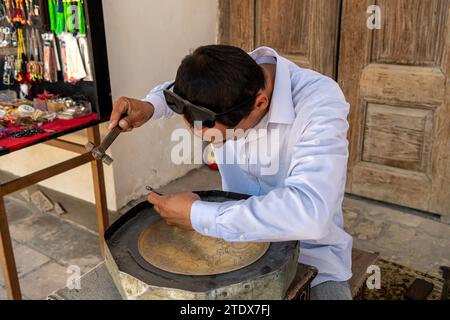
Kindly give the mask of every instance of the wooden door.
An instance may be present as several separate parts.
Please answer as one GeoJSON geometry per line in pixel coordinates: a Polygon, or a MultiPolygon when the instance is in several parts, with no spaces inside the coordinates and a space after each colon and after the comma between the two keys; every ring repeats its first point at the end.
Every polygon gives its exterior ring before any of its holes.
{"type": "Polygon", "coordinates": [[[449,0],[343,0],[342,23],[339,61],[339,82],[351,105],[350,156],[347,191],[353,194],[443,215],[450,215],[450,89],[449,85],[450,65],[450,33],[449,0]],[[366,9],[375,2],[381,10],[381,30],[370,30],[367,26],[368,14],[366,9]]]}
{"type": "Polygon", "coordinates": [[[300,66],[313,69],[329,76],[335,78],[337,66],[337,45],[341,0],[220,0],[220,18],[219,43],[234,45],[250,51],[260,46],[268,46],[276,49],[278,53],[295,62],[300,66]]]}

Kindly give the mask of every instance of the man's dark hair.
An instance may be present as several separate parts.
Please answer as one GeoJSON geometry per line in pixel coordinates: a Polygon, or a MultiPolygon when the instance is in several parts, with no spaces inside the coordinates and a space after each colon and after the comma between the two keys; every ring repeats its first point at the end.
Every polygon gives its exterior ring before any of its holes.
{"type": "MultiPolygon", "coordinates": [[[[244,51],[237,47],[222,45],[211,45],[198,48],[191,54],[184,58],[178,70],[174,90],[176,94],[196,105],[204,107],[218,114],[226,112],[250,99],[255,98],[241,108],[217,119],[218,122],[229,127],[234,127],[243,119],[251,113],[258,92],[265,87],[265,79],[263,69],[244,51]]],[[[197,120],[187,111],[184,116],[191,125],[197,120]]]]}

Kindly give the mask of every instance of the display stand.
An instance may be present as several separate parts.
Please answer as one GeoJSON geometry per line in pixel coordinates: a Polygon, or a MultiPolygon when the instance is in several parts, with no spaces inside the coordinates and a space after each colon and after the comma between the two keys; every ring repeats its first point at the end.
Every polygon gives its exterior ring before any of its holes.
{"type": "MultiPolygon", "coordinates": [[[[91,154],[86,151],[83,145],[73,143],[57,139],[43,143],[62,149],[78,153],[79,155],[71,159],[19,178],[0,185],[0,259],[7,291],[9,299],[21,299],[21,293],[13,251],[12,244],[5,207],[3,198],[7,195],[68,171],[78,167],[87,163],[91,163],[91,167],[93,180],[97,214],[98,228],[101,255],[104,256],[104,243],[101,236],[109,224],[109,218],[106,201],[106,195],[103,166],[102,162],[94,160],[91,154]]],[[[99,125],[95,125],[86,129],[88,134],[88,141],[97,145],[101,143],[99,125]]]]}
{"type": "MultiPolygon", "coordinates": [[[[65,95],[82,94],[88,98],[96,115],[95,119],[88,119],[83,123],[60,128],[54,132],[48,133],[30,141],[23,142],[19,145],[4,147],[0,138],[0,157],[10,154],[22,149],[43,143],[47,145],[77,153],[78,156],[0,185],[0,260],[9,299],[21,299],[21,292],[4,201],[5,196],[88,163],[91,164],[96,206],[100,247],[101,254],[104,254],[103,234],[109,223],[109,217],[107,207],[104,175],[102,162],[96,161],[83,145],[69,142],[59,139],[63,136],[81,130],[87,130],[88,141],[98,146],[101,142],[99,125],[108,120],[112,109],[111,93],[107,57],[102,5],[102,1],[94,0],[84,0],[84,9],[86,18],[87,36],[90,58],[92,65],[94,81],[84,81],[74,84],[66,83],[62,81],[55,83],[41,83],[42,88],[57,92],[65,95]]],[[[0,89],[5,89],[4,85],[0,85],[0,89]]]]}

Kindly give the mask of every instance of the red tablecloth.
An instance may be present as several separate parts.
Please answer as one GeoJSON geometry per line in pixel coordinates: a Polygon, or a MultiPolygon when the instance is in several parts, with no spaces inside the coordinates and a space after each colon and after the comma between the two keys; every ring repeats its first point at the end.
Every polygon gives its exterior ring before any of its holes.
{"type": "MultiPolygon", "coordinates": [[[[18,138],[12,138],[8,137],[6,138],[0,139],[0,148],[6,148],[9,152],[16,151],[31,145],[37,142],[49,139],[53,136],[59,136],[63,133],[72,131],[80,126],[80,128],[91,123],[94,124],[98,121],[98,114],[93,114],[86,117],[68,120],[56,120],[50,123],[45,124],[40,127],[42,130],[46,130],[57,131],[52,133],[48,132],[30,137],[18,138]]],[[[20,131],[19,129],[14,131],[20,131]]]]}

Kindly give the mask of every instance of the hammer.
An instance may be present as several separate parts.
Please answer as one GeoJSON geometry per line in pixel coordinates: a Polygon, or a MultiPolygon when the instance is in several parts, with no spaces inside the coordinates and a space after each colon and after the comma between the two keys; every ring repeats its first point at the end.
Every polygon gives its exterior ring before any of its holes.
{"type": "Polygon", "coordinates": [[[113,159],[106,154],[106,151],[116,139],[122,131],[122,129],[118,126],[117,126],[111,130],[100,145],[100,146],[96,147],[93,143],[89,142],[85,147],[90,153],[91,151],[93,156],[96,160],[100,161],[103,161],[106,165],[110,166],[113,162],[113,159]]]}

